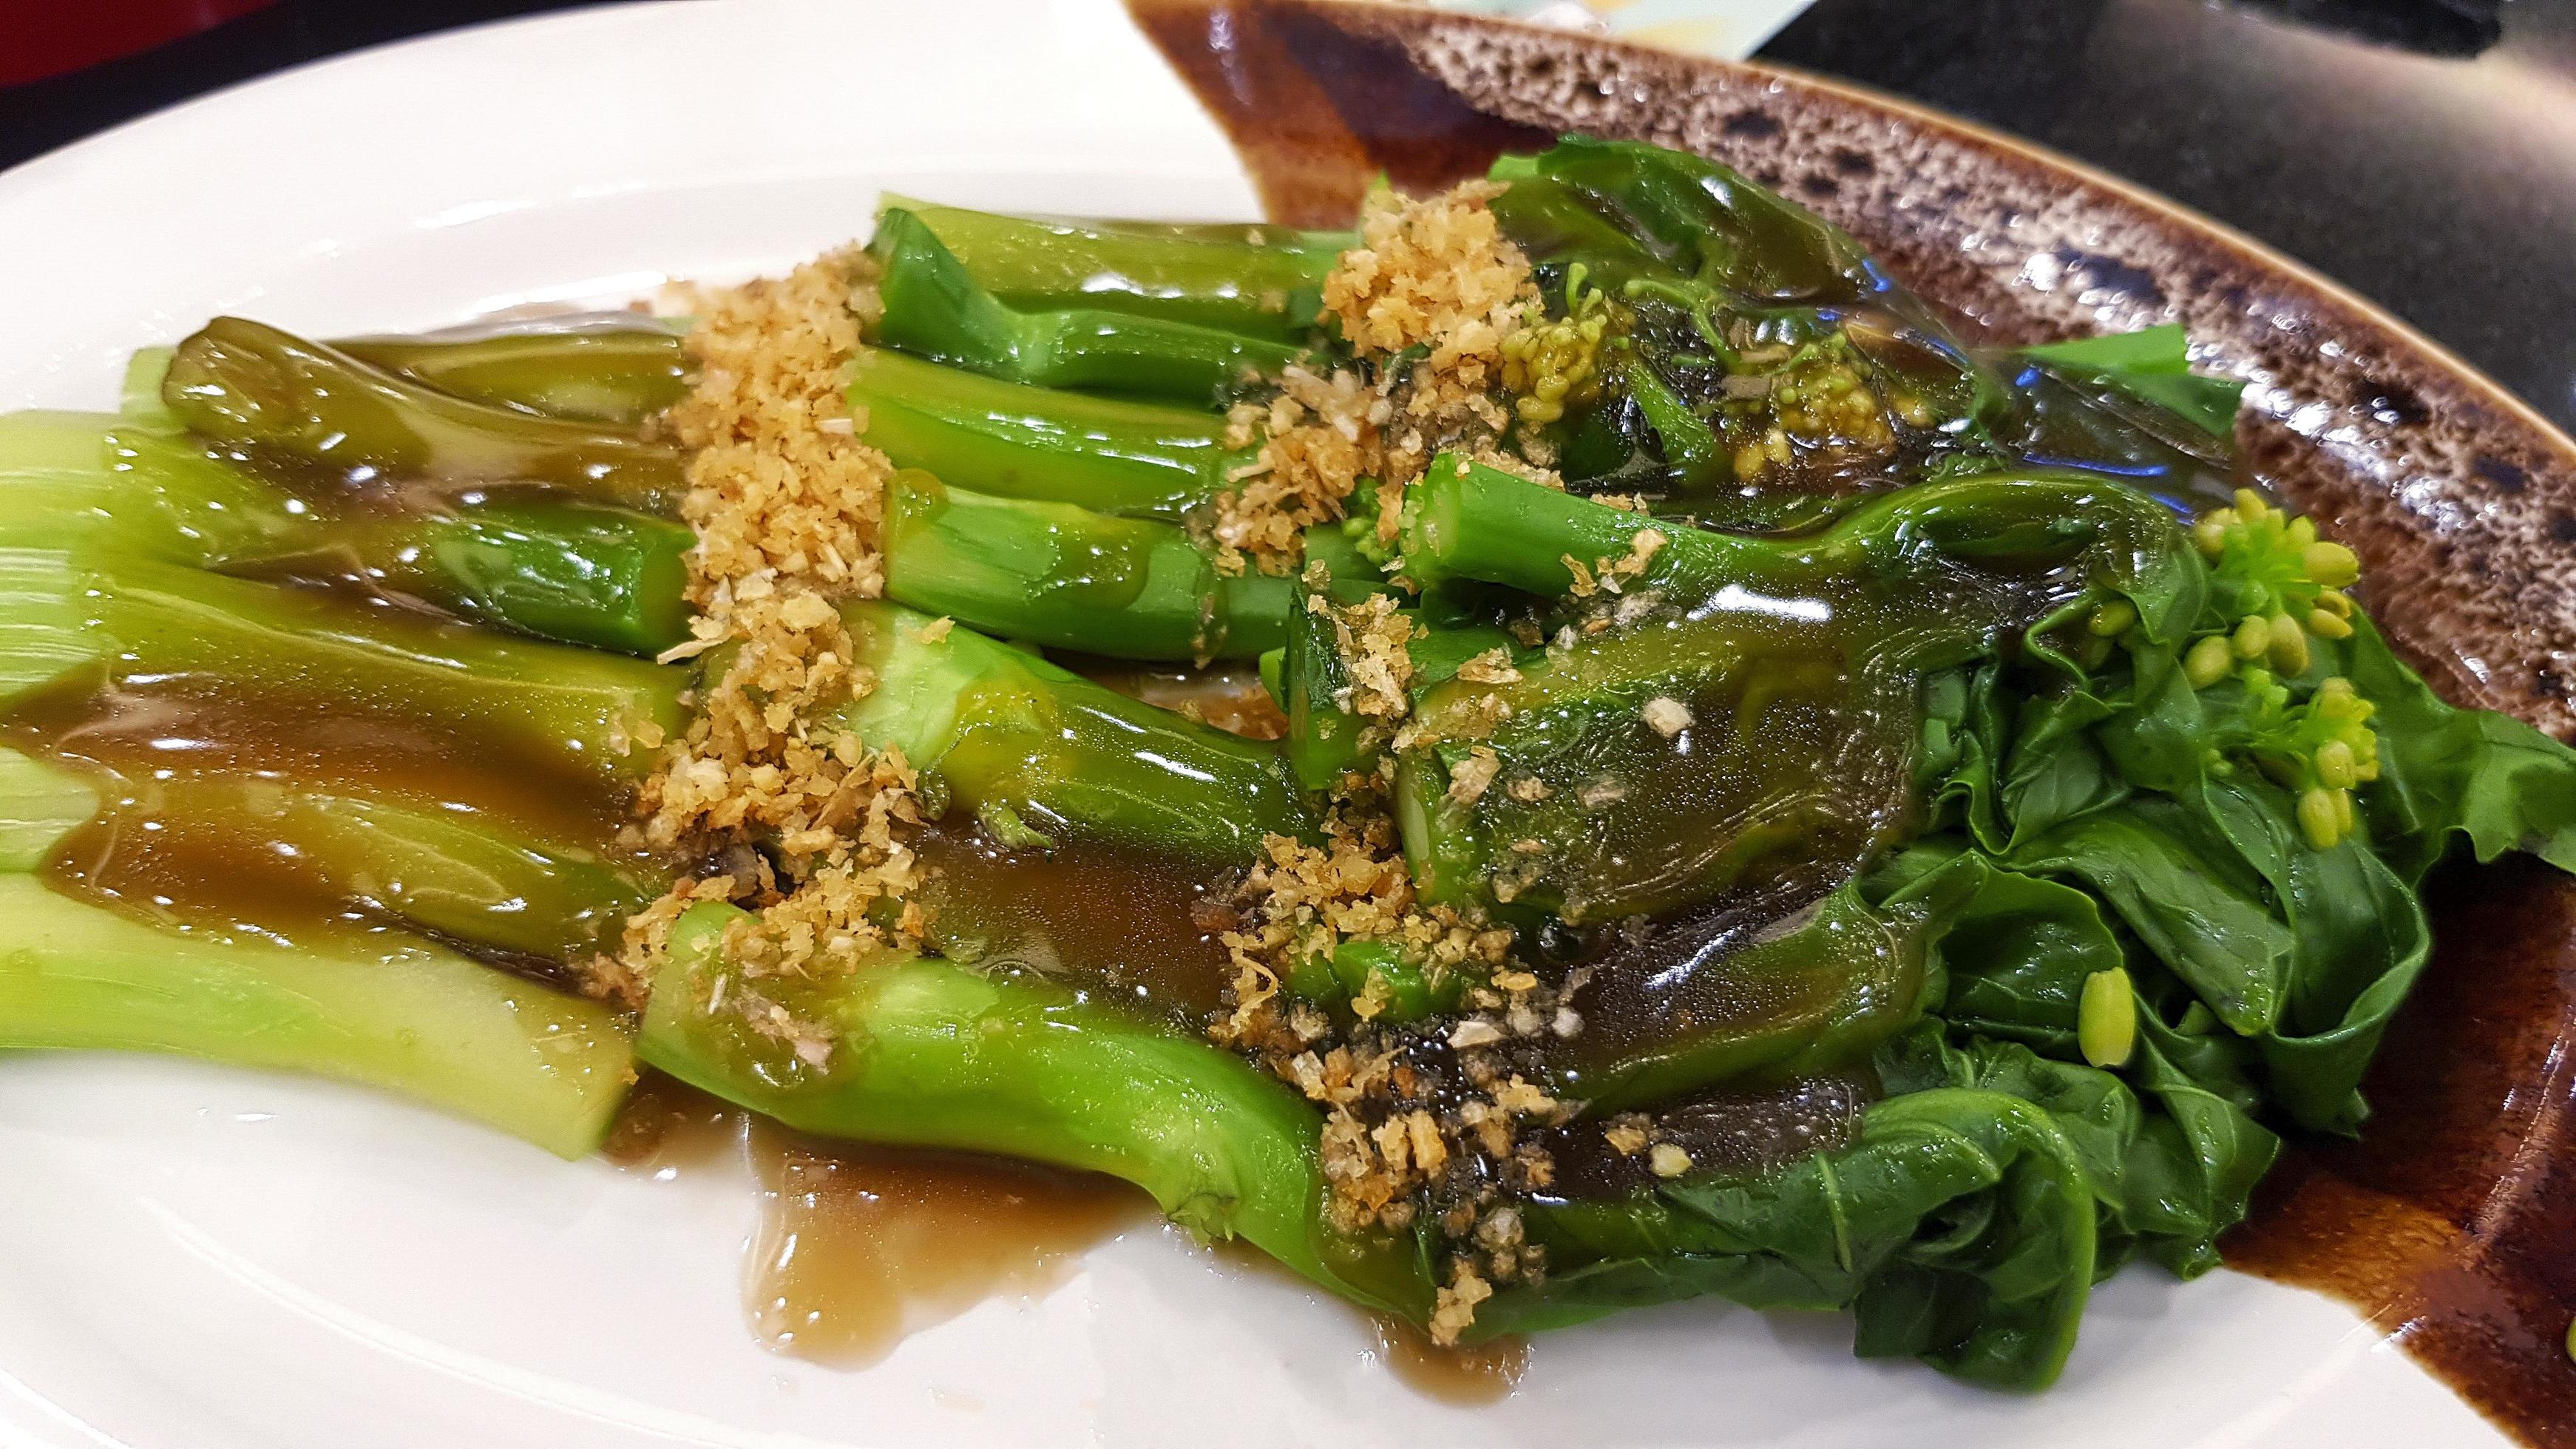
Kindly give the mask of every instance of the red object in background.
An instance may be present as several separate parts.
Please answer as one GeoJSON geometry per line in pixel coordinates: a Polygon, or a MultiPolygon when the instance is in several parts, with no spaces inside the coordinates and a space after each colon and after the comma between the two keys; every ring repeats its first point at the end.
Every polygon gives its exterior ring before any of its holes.
{"type": "Polygon", "coordinates": [[[14,85],[83,68],[180,39],[274,4],[276,0],[0,0],[0,86],[14,85]]]}

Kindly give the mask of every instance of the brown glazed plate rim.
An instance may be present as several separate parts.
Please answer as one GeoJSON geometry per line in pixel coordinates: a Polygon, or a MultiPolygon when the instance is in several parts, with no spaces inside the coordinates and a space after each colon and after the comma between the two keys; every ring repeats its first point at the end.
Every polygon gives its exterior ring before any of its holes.
{"type": "Polygon", "coordinates": [[[2019,155],[2034,164],[2085,182],[2234,250],[2256,265],[2294,280],[2323,297],[2359,313],[2422,355],[2423,361],[2486,393],[2490,404],[2511,415],[2554,451],[2576,461],[2576,437],[2557,427],[2538,408],[2381,303],[2242,230],[2129,179],[2039,142],[1872,87],[1772,61],[1711,59],[1708,63],[1766,77],[1905,119],[1915,125],[1945,131],[1967,141],[2019,155]]]}
{"type": "MultiPolygon", "coordinates": [[[[2195,365],[2249,381],[2237,444],[2255,473],[2364,557],[2364,594],[2394,645],[2452,702],[2502,710],[2567,739],[2576,717],[2576,443],[2538,411],[2379,304],[2239,231],[2126,180],[2017,137],[1851,83],[1778,66],[1676,54],[1596,35],[1371,0],[1128,0],[1139,22],[1225,130],[1278,220],[1343,225],[1378,172],[1413,190],[1480,173],[1497,151],[1535,149],[1566,130],[1649,140],[1716,156],[1857,234],[1897,275],[2007,342],[2034,342],[2180,320],[2193,337],[2195,365]]],[[[2534,1443],[2561,1442],[2576,1413],[2566,1318],[2576,1293],[2576,1175],[2576,1051],[2576,884],[2521,858],[2435,876],[2426,895],[2438,949],[2386,1040],[2366,1089],[2376,1112],[2359,1143],[2297,1142],[2266,1184],[2252,1221],[2226,1241],[2230,1265],[2341,1296],[2498,1424],[2534,1443]]]]}

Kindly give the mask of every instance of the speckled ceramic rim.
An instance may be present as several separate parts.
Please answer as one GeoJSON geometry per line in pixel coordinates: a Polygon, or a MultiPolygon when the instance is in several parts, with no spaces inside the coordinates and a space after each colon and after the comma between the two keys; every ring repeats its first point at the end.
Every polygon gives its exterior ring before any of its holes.
{"type": "Polygon", "coordinates": [[[2254,264],[2285,275],[2366,317],[2478,390],[2561,453],[2576,461],[2576,437],[2560,429],[2533,405],[2385,307],[2313,267],[2233,227],[2120,176],[2027,139],[1878,90],[1800,68],[1755,61],[1731,62],[1711,59],[1708,63],[1766,76],[1902,117],[1922,127],[1945,131],[1970,142],[2017,154],[2035,164],[2073,176],[2232,248],[2254,264]]]}

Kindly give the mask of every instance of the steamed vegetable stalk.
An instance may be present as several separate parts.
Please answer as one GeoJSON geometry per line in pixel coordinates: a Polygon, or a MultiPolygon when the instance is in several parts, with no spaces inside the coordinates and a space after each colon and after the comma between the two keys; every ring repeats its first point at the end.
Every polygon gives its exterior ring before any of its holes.
{"type": "Polygon", "coordinates": [[[0,956],[0,1048],[153,1050],[323,1075],[395,1091],[491,1124],[569,1159],[596,1149],[621,1105],[633,1074],[629,1032],[610,1009],[502,973],[426,943],[378,942],[375,950],[177,936],[111,910],[69,899],[29,873],[97,810],[98,792],[84,781],[13,751],[0,751],[0,911],[13,925],[12,947],[0,956]]]}
{"type": "Polygon", "coordinates": [[[339,340],[331,345],[350,357],[469,400],[561,419],[632,429],[675,404],[686,394],[688,369],[679,333],[637,318],[578,326],[540,324],[539,330],[509,331],[480,336],[364,337],[339,340]]]}
{"type": "Polygon", "coordinates": [[[568,776],[627,782],[650,769],[651,758],[628,743],[645,726],[672,732],[680,727],[683,672],[348,603],[325,596],[134,559],[91,568],[73,556],[18,550],[9,559],[24,566],[6,609],[17,629],[0,644],[0,677],[22,688],[112,657],[115,675],[202,676],[296,697],[342,701],[357,714],[416,722],[434,732],[473,731],[504,752],[568,776]]]}
{"type": "Polygon", "coordinates": [[[108,469],[117,490],[115,546],[222,572],[258,577],[348,579],[363,588],[407,594],[461,615],[539,637],[645,656],[688,638],[685,556],[696,540],[684,525],[624,509],[567,499],[529,496],[415,510],[360,503],[332,511],[317,507],[185,440],[124,426],[106,434],[108,469]]]}
{"type": "Polygon", "coordinates": [[[1201,1040],[1123,1016],[1037,978],[983,974],[942,960],[903,958],[875,961],[834,980],[754,980],[729,973],[721,938],[739,910],[702,904],[680,919],[644,1025],[641,1052],[653,1066],[806,1131],[859,1140],[991,1151],[1124,1178],[1146,1189],[1170,1217],[1205,1238],[1243,1237],[1304,1276],[1357,1303],[1418,1321],[1428,1314],[1431,1286],[1411,1236],[1353,1238],[1328,1231],[1321,1215],[1325,1184],[1316,1148],[1320,1117],[1293,1090],[1201,1040]],[[711,1005],[733,991],[761,992],[815,1035],[782,1041],[711,1005]]]}
{"type": "Polygon", "coordinates": [[[1003,379],[1046,387],[1095,389],[1207,404],[1304,359],[1306,349],[1286,340],[1165,317],[1086,306],[1023,311],[1006,305],[983,288],[922,218],[898,206],[881,213],[870,253],[880,264],[879,293],[883,309],[872,328],[873,341],[1003,379]]]}
{"type": "MultiPolygon", "coordinates": [[[[422,802],[390,790],[296,784],[233,772],[167,773],[169,777],[129,787],[140,830],[108,845],[109,854],[131,857],[193,852],[238,860],[234,886],[248,893],[273,880],[275,893],[299,898],[307,912],[403,925],[465,948],[546,963],[576,962],[615,946],[625,921],[648,906],[668,882],[635,856],[553,837],[496,809],[456,801],[422,802]]],[[[304,941],[303,921],[257,922],[277,934],[304,941]]]]}
{"type": "Polygon", "coordinates": [[[678,451],[625,430],[522,412],[452,396],[330,348],[242,318],[219,318],[179,346],[163,384],[164,403],[180,422],[209,439],[253,449],[357,484],[391,475],[482,490],[534,483],[597,501],[659,513],[674,506],[684,485],[678,451]]]}
{"type": "Polygon", "coordinates": [[[974,284],[1003,305],[1025,311],[1095,308],[1282,342],[1300,341],[1318,323],[1323,280],[1356,236],[1345,232],[1306,232],[1260,224],[1228,223],[1200,225],[1115,221],[1050,221],[1002,215],[889,197],[885,212],[906,214],[955,258],[974,284]]]}
{"type": "Polygon", "coordinates": [[[1004,845],[1042,845],[1096,839],[1218,869],[1253,861],[1266,834],[1299,835],[1313,829],[1313,817],[1273,749],[1144,705],[1027,653],[891,604],[853,603],[842,606],[858,662],[875,672],[876,688],[833,718],[875,748],[896,748],[917,768],[934,773],[952,801],[1004,845]]]}
{"type": "Polygon", "coordinates": [[[849,399],[853,411],[868,418],[868,440],[901,467],[922,468],[949,485],[1001,497],[1070,503],[1110,514],[1180,521],[1189,509],[1225,489],[1231,471],[1249,461],[1252,452],[1223,445],[1224,419],[1211,411],[1029,386],[913,358],[889,348],[864,352],[854,364],[849,399]]]}
{"type": "MultiPolygon", "coordinates": [[[[1253,571],[1221,575],[1211,551],[1178,525],[1101,513],[1072,504],[998,498],[947,487],[926,473],[906,469],[889,482],[884,548],[887,596],[924,612],[949,615],[984,632],[1056,648],[1136,660],[1251,659],[1282,644],[1290,625],[1292,581],[1253,571]]],[[[1345,600],[1375,590],[1377,576],[1333,527],[1308,530],[1308,557],[1325,560],[1345,600]]]]}
{"type": "Polygon", "coordinates": [[[12,924],[13,944],[0,958],[0,1048],[152,1050],[310,1073],[381,1087],[488,1123],[570,1159],[597,1148],[633,1080],[627,1030],[611,1010],[425,945],[360,958],[305,946],[191,940],[59,895],[28,875],[0,875],[0,909],[12,924]]]}

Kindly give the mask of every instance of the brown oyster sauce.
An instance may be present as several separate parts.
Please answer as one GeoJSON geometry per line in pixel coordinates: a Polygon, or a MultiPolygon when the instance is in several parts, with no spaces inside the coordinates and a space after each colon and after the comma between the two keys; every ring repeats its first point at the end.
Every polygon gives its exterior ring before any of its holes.
{"type": "Polygon", "coordinates": [[[803,1137],[656,1074],[639,1084],[602,1150],[627,1169],[660,1177],[711,1167],[738,1156],[749,1162],[759,1186],[760,1220],[745,1253],[745,1316],[756,1337],[776,1351],[840,1368],[878,1362],[909,1334],[951,1318],[994,1296],[1044,1294],[1068,1277],[1081,1252],[1155,1217],[1150,1199],[1122,1181],[971,1154],[860,1146],[803,1137]]]}
{"type": "MultiPolygon", "coordinates": [[[[2343,1298],[2504,1429],[2533,1445],[2576,1443],[2576,1373],[2566,1343],[2576,1292],[2576,883],[2519,858],[2492,868],[2450,868],[2427,891],[2440,949],[2384,1045],[2366,1089],[2376,1112],[2359,1142],[2295,1142],[2262,1189],[2252,1219],[2223,1244],[2232,1267],[2343,1298]]],[[[1494,114],[1500,95],[1469,99],[1414,63],[1404,45],[1435,17],[1298,0],[1130,0],[1130,12],[1233,142],[1273,221],[1304,226],[1346,226],[1375,174],[1417,191],[1481,173],[1500,152],[1543,148],[1551,132],[1494,114]]],[[[1560,44],[1569,54],[1594,42],[1515,32],[1516,54],[1560,44]]],[[[1641,112],[1635,134],[1650,134],[1661,117],[1641,112]]],[[[1518,109],[1544,104],[1545,97],[1514,96],[1518,109]]]]}
{"type": "Polygon", "coordinates": [[[2252,1219],[2221,1243],[2231,1267],[2343,1298],[2502,1427],[2533,1445],[2567,1444],[2576,1433],[2576,1371],[2566,1344],[2576,1307],[2576,1029],[2576,885],[2540,862],[2516,857],[2492,867],[2454,865],[2435,878],[2426,895],[2438,950],[2386,1039],[2364,1089],[2374,1111],[2359,1142],[2298,1143],[2262,1187],[2252,1219]]]}
{"type": "MultiPolygon", "coordinates": [[[[311,947],[335,944],[363,955],[411,950],[425,936],[507,969],[562,984],[565,960],[612,943],[628,904],[611,900],[566,920],[497,937],[515,945],[453,939],[389,906],[412,887],[402,870],[381,879],[351,879],[312,858],[313,800],[347,796],[454,822],[484,822],[551,845],[586,863],[642,860],[615,843],[630,807],[621,788],[536,761],[512,758],[466,732],[295,693],[182,674],[129,682],[86,668],[32,692],[0,714],[0,744],[29,752],[83,778],[98,792],[98,813],[63,837],[41,870],[54,890],[169,928],[224,939],[251,937],[311,947]]],[[[496,927],[532,914],[516,901],[493,905],[484,920],[496,927]]]]}
{"type": "MultiPolygon", "coordinates": [[[[636,1088],[602,1151],[626,1170],[664,1179],[745,1159],[759,1184],[760,1218],[745,1253],[744,1304],[747,1322],[760,1341],[779,1352],[837,1367],[861,1367],[881,1360],[909,1334],[938,1324],[998,1295],[1039,1296],[1068,1279],[1082,1253],[1122,1233],[1159,1221],[1150,1198],[1122,1181],[974,1154],[852,1145],[809,1138],[778,1127],[657,1073],[636,1088]]],[[[1425,1396],[1462,1406],[1490,1402],[1510,1393],[1526,1361],[1525,1342],[1512,1338],[1470,1349],[1441,1349],[1408,1325],[1380,1322],[1372,1356],[1425,1396]]],[[[1268,1264],[1249,1250],[1225,1255],[1231,1262],[1268,1264]]]]}

